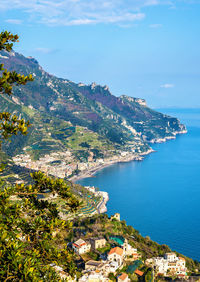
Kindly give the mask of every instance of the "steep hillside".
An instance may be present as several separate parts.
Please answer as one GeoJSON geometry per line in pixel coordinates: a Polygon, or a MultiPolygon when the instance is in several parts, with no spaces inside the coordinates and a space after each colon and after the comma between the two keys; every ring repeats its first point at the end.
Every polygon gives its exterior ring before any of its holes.
{"type": "Polygon", "coordinates": [[[22,87],[14,87],[14,97],[0,97],[0,111],[7,111],[19,114],[26,119],[30,120],[32,124],[29,134],[24,138],[18,137],[13,139],[11,143],[7,142],[3,148],[8,155],[13,156],[26,152],[33,160],[52,153],[70,151],[73,156],[73,161],[78,160],[82,162],[111,157],[125,151],[139,154],[149,150],[149,142],[154,142],[168,138],[173,138],[176,134],[185,131],[184,125],[180,124],[179,120],[154,111],[147,106],[145,101],[141,99],[124,96],[117,97],[111,94],[107,86],[101,86],[94,83],[90,85],[85,85],[82,83],[77,84],[65,79],[58,78],[44,71],[35,59],[31,57],[26,57],[14,52],[9,53],[5,52],[0,52],[0,63],[3,63],[8,70],[15,70],[24,75],[32,73],[35,78],[34,82],[29,83],[22,87]]]}

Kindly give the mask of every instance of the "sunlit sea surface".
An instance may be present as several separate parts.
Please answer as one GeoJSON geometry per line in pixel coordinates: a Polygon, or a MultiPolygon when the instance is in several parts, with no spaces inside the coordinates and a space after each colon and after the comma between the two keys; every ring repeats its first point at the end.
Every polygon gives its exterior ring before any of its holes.
{"type": "Polygon", "coordinates": [[[178,135],[176,140],[171,140],[165,143],[153,145],[153,149],[157,151],[149,155],[141,162],[134,161],[127,163],[116,164],[106,168],[96,173],[95,177],[79,180],[78,183],[85,185],[95,186],[109,193],[110,199],[107,206],[109,215],[119,211],[123,220],[124,219],[144,236],[148,235],[152,240],[169,245],[172,249],[190,257],[200,260],[200,109],[162,109],[161,112],[177,117],[187,126],[188,134],[178,135]]]}

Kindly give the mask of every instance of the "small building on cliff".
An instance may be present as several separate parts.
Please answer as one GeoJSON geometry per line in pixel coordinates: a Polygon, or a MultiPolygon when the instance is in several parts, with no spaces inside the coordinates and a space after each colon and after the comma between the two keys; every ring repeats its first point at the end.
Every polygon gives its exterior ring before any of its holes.
{"type": "Polygon", "coordinates": [[[116,220],[120,221],[120,213],[116,213],[112,216],[111,216],[110,220],[116,219],[116,220]]]}

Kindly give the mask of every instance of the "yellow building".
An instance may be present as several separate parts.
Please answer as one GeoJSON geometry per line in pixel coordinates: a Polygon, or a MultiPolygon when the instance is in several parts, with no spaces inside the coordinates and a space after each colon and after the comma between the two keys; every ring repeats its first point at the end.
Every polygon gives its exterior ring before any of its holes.
{"type": "Polygon", "coordinates": [[[100,238],[91,238],[90,241],[92,249],[103,248],[106,244],[106,239],[102,237],[98,237],[100,238]]]}

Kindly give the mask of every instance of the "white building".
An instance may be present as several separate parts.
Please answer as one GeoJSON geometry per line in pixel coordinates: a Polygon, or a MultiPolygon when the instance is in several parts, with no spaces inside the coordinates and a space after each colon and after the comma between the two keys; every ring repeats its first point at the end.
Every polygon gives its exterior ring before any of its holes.
{"type": "Polygon", "coordinates": [[[138,255],[137,253],[137,249],[133,248],[130,244],[129,245],[127,239],[125,239],[124,242],[123,247],[124,255],[127,256],[138,255]]]}
{"type": "Polygon", "coordinates": [[[123,259],[124,253],[123,249],[119,247],[114,247],[116,248],[112,248],[108,254],[108,260],[113,262],[117,262],[118,266],[121,266],[123,262],[123,259]]]}
{"type": "Polygon", "coordinates": [[[106,277],[100,273],[92,272],[87,274],[86,274],[81,277],[78,281],[81,282],[108,282],[110,281],[109,278],[106,277]]]}
{"type": "Polygon", "coordinates": [[[177,275],[186,276],[187,274],[187,270],[185,262],[185,259],[182,257],[177,257],[175,253],[171,252],[172,253],[167,253],[163,256],[165,257],[158,257],[146,260],[146,264],[153,266],[155,266],[156,270],[156,272],[165,275],[177,275]]]}
{"type": "Polygon", "coordinates": [[[165,259],[169,262],[174,262],[177,258],[176,254],[172,252],[170,253],[166,253],[164,256],[165,259]]]}
{"type": "Polygon", "coordinates": [[[80,255],[88,252],[91,250],[91,244],[81,239],[78,240],[72,244],[72,246],[75,252],[80,255]]]}
{"type": "Polygon", "coordinates": [[[119,267],[119,266],[118,262],[114,261],[109,261],[106,263],[105,264],[102,269],[102,273],[103,272],[105,276],[108,276],[109,273],[115,273],[119,267]]]}
{"type": "Polygon", "coordinates": [[[161,257],[156,257],[158,258],[155,258],[154,262],[156,267],[156,271],[161,274],[166,274],[168,269],[168,261],[165,259],[161,257]]]}

